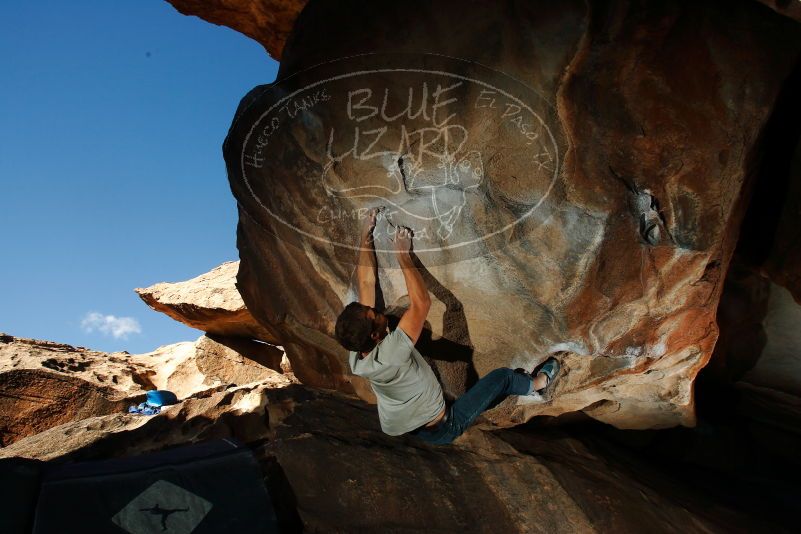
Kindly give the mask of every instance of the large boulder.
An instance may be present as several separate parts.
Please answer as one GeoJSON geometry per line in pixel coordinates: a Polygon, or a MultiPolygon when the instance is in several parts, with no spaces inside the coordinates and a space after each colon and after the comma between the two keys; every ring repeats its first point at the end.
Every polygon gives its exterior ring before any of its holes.
{"type": "Polygon", "coordinates": [[[251,338],[275,344],[280,344],[279,334],[272,327],[260,324],[253,317],[245,305],[236,287],[236,277],[239,265],[238,261],[224,263],[208,272],[186,281],[173,283],[164,282],[145,288],[135,288],[136,292],[144,302],[153,309],[189,326],[209,333],[222,336],[251,338]]]}
{"type": "Polygon", "coordinates": [[[639,428],[694,424],[693,379],[709,359],[717,337],[716,307],[753,180],[764,128],[801,51],[799,24],[757,3],[675,2],[633,6],[624,0],[610,3],[478,2],[466,7],[455,0],[410,6],[391,2],[312,2],[304,8],[285,47],[277,84],[255,88],[242,100],[224,147],[230,182],[240,208],[238,288],[248,308],[261,323],[277,330],[298,377],[307,384],[369,395],[369,388],[348,373],[345,352],[333,339],[333,323],[344,305],[353,300],[358,230],[367,207],[386,207],[376,231],[382,300],[398,316],[408,304],[403,276],[391,251],[391,238],[398,224],[414,229],[416,255],[434,303],[420,349],[433,363],[449,396],[461,394],[475,379],[500,366],[533,368],[551,352],[565,350],[564,373],[551,397],[511,400],[496,413],[498,424],[515,424],[535,417],[579,410],[618,427],[639,428]]]}

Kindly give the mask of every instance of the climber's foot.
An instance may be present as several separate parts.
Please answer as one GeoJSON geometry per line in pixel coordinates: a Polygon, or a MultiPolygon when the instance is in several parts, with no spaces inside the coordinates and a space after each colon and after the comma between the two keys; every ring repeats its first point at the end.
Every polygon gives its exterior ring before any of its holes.
{"type": "Polygon", "coordinates": [[[540,369],[537,375],[534,379],[534,390],[542,394],[552,385],[561,368],[559,361],[555,357],[550,357],[540,369]]]}

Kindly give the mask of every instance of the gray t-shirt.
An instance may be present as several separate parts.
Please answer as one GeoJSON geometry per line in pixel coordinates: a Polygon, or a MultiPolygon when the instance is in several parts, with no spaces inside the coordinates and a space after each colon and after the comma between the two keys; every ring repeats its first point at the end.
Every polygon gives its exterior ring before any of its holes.
{"type": "Polygon", "coordinates": [[[353,351],[348,354],[351,370],[354,374],[368,379],[377,398],[378,410],[381,427],[384,433],[394,436],[400,435],[415,429],[432,421],[445,406],[443,394],[439,383],[431,368],[416,349],[407,334],[400,328],[396,328],[377,344],[369,354],[360,359],[358,353],[353,351]]]}

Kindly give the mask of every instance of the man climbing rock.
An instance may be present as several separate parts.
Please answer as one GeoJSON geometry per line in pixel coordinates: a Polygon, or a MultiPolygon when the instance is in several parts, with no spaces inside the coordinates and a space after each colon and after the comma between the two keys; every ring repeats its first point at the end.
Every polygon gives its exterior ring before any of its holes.
{"type": "Polygon", "coordinates": [[[379,209],[374,207],[368,214],[360,236],[360,248],[357,272],[359,302],[348,303],[337,319],[335,333],[339,343],[350,351],[349,364],[353,373],[368,379],[376,395],[381,428],[387,434],[395,436],[410,433],[431,444],[450,444],[486,409],[509,395],[528,395],[541,391],[552,383],[561,368],[556,358],[549,358],[536,376],[506,368],[495,369],[482,378],[450,406],[446,406],[441,387],[433,371],[415,347],[432,303],[422,277],[411,259],[412,235],[408,228],[398,227],[394,241],[395,251],[405,279],[410,304],[395,330],[389,333],[387,317],[375,308],[376,298],[377,265],[373,240],[373,234],[379,209]]]}

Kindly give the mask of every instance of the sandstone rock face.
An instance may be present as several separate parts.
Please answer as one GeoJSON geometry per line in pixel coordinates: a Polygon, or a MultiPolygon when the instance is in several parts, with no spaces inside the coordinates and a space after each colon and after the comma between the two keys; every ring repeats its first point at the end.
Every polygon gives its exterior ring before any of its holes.
{"type": "MultiPolygon", "coordinates": [[[[196,342],[185,342],[161,347],[150,353],[135,355],[124,353],[107,354],[79,347],[0,334],[0,422],[0,444],[4,446],[64,424],[109,414],[117,415],[126,412],[128,406],[142,401],[148,389],[168,389],[184,400],[205,391],[232,385],[275,380],[282,374],[280,366],[282,351],[265,344],[244,344],[242,340],[201,336],[196,342]]],[[[291,375],[280,380],[292,380],[291,375]]]]}
{"type": "Polygon", "coordinates": [[[264,380],[282,372],[280,365],[282,352],[274,347],[235,338],[201,336],[194,342],[185,342],[161,347],[150,353],[130,356],[130,360],[142,380],[147,382],[147,389],[163,389],[174,391],[180,400],[209,389],[264,380]]]}
{"type": "Polygon", "coordinates": [[[252,338],[275,344],[280,343],[277,333],[271,328],[260,325],[252,316],[245,305],[235,285],[239,262],[226,262],[207,273],[183,282],[173,283],[161,283],[145,288],[136,288],[136,292],[148,306],[169,316],[191,327],[213,334],[223,336],[252,338]]]}
{"type": "Polygon", "coordinates": [[[799,25],[756,3],[671,2],[655,5],[516,2],[438,3],[414,6],[387,2],[311,2],[300,15],[284,50],[278,84],[256,88],[242,100],[224,147],[230,182],[240,207],[238,285],[246,306],[261,323],[277,330],[298,377],[307,384],[369,395],[369,389],[347,372],[346,354],[333,339],[333,324],[343,305],[355,299],[353,279],[360,219],[368,207],[386,207],[376,229],[382,303],[399,314],[408,303],[402,275],[391,252],[391,239],[398,224],[415,230],[415,250],[434,303],[420,352],[431,359],[449,396],[459,395],[478,377],[499,366],[532,368],[554,351],[566,350],[563,375],[549,398],[516,399],[495,411],[495,422],[505,425],[578,410],[624,429],[694,424],[692,380],[709,359],[717,336],[715,310],[750,188],[753,154],[761,150],[761,133],[801,50],[799,25]]]}
{"type": "Polygon", "coordinates": [[[276,59],[280,59],[284,43],[292,28],[294,21],[306,2],[306,0],[168,0],[178,11],[184,14],[197,16],[215,24],[228,26],[262,43],[269,54],[276,59]]]}
{"type": "Polygon", "coordinates": [[[213,336],[203,336],[195,344],[195,360],[197,368],[202,375],[221,384],[244,384],[258,381],[262,381],[278,372],[282,372],[281,363],[283,351],[273,346],[244,339],[213,336]]]}
{"type": "Polygon", "coordinates": [[[32,340],[0,334],[0,422],[0,445],[6,446],[18,440],[61,424],[95,415],[107,414],[125,410],[134,396],[144,393],[140,385],[143,381],[136,369],[127,361],[126,354],[118,353],[109,355],[53,342],[32,340]]]}
{"type": "Polygon", "coordinates": [[[56,426],[18,441],[0,450],[0,458],[17,457],[44,460],[72,458],[76,459],[91,456],[123,456],[193,441],[232,435],[245,441],[252,441],[269,435],[263,395],[265,389],[282,387],[291,383],[290,379],[277,373],[262,382],[241,386],[220,386],[200,392],[182,400],[180,404],[163,408],[158,417],[146,417],[120,412],[94,415],[56,426]],[[232,419],[236,419],[236,424],[229,428],[232,419]]]}

